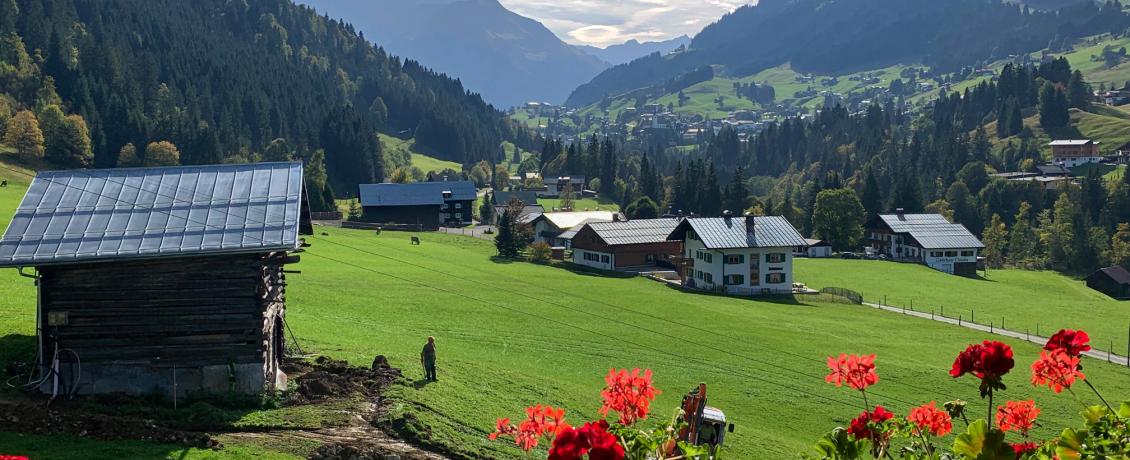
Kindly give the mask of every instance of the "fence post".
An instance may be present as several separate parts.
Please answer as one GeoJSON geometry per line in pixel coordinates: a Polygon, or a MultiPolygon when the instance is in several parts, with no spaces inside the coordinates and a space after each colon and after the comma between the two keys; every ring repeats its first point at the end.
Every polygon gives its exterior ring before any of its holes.
{"type": "Polygon", "coordinates": [[[1025,333],[1025,337],[1026,341],[1030,341],[1029,330],[1030,329],[1026,328],[1025,333]]]}
{"type": "Polygon", "coordinates": [[[976,324],[975,320],[974,319],[974,311],[972,308],[971,311],[970,322],[976,324]]]}
{"type": "Polygon", "coordinates": [[[1006,317],[1002,316],[1001,328],[1004,329],[1006,329],[1005,324],[1005,318],[1006,317]]]}
{"type": "Polygon", "coordinates": [[[944,305],[941,305],[940,308],[940,316],[945,317],[944,310],[944,305]]]}
{"type": "Polygon", "coordinates": [[[993,333],[994,328],[993,326],[993,322],[990,322],[990,333],[993,333]]]}
{"type": "Polygon", "coordinates": [[[958,325],[961,326],[962,324],[962,315],[959,314],[958,321],[958,325]]]}

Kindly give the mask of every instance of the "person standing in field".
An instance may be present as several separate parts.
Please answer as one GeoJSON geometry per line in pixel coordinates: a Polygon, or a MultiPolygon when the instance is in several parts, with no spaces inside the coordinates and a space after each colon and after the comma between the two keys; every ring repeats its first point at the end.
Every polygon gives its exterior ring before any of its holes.
{"type": "Polygon", "coordinates": [[[423,348],[421,354],[421,359],[425,373],[425,380],[433,382],[437,381],[436,372],[436,358],[435,341],[434,337],[429,336],[426,343],[423,348]]]}

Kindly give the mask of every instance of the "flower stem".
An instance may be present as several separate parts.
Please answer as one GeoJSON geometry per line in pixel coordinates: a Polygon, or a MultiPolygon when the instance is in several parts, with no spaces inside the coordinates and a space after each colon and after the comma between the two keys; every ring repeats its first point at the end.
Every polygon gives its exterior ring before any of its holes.
{"type": "Polygon", "coordinates": [[[1068,391],[1085,410],[1089,408],[1089,406],[1083,402],[1079,396],[1069,387],[1065,387],[1068,391]]]}
{"type": "Polygon", "coordinates": [[[993,392],[991,388],[988,393],[988,415],[987,419],[990,430],[993,426],[993,413],[994,409],[993,400],[993,392]]]}
{"type": "Polygon", "coordinates": [[[1088,379],[1084,378],[1083,380],[1088,386],[1100,399],[1104,404],[1109,409],[1112,414],[1116,414],[1117,413],[1109,403],[1093,385],[1088,379]]]}
{"type": "Polygon", "coordinates": [[[865,389],[864,390],[860,390],[861,393],[864,401],[865,407],[865,412],[869,412],[871,407],[869,403],[865,389]]]}

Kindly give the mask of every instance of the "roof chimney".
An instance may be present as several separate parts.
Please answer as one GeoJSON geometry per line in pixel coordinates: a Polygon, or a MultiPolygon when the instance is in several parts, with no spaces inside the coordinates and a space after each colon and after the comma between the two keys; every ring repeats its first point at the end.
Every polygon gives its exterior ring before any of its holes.
{"type": "Polygon", "coordinates": [[[751,236],[755,234],[755,223],[756,225],[755,216],[751,213],[745,213],[745,216],[744,216],[747,234],[751,236]]]}
{"type": "Polygon", "coordinates": [[[731,211],[727,210],[725,210],[722,213],[723,218],[728,221],[731,219],[732,215],[731,211]]]}
{"type": "Polygon", "coordinates": [[[905,209],[903,208],[897,208],[896,210],[896,214],[900,217],[902,217],[905,213],[905,209]]]}

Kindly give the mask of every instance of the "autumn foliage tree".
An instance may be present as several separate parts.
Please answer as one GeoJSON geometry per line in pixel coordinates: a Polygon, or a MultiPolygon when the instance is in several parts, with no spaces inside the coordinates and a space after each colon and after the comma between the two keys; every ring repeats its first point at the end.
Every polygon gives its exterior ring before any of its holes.
{"type": "Polygon", "coordinates": [[[44,154],[44,137],[39,125],[37,117],[32,112],[26,110],[18,112],[7,124],[4,135],[4,143],[15,149],[18,155],[26,159],[35,159],[42,158],[44,154]]]}
{"type": "Polygon", "coordinates": [[[148,144],[146,148],[143,160],[143,166],[149,167],[158,166],[174,166],[180,164],[180,153],[176,146],[168,141],[160,141],[148,144]]]}

